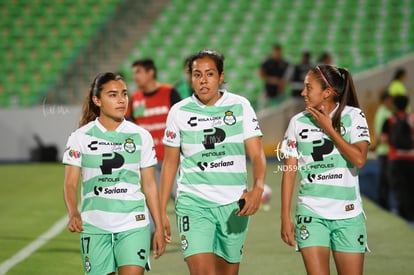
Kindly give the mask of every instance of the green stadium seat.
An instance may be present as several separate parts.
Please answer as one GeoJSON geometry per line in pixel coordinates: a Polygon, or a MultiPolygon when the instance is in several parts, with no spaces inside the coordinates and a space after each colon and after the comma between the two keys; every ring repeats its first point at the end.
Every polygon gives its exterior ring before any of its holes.
{"type": "Polygon", "coordinates": [[[351,69],[364,68],[364,64],[374,64],[380,55],[394,55],[414,44],[414,16],[405,16],[406,12],[411,15],[404,1],[383,1],[371,0],[359,1],[357,6],[351,1],[335,1],[325,0],[311,1],[289,0],[274,1],[262,0],[253,1],[245,0],[235,1],[171,0],[167,5],[144,39],[137,43],[137,53],[155,58],[164,81],[173,83],[182,69],[182,62],[176,61],[190,53],[205,47],[217,48],[226,55],[226,78],[229,87],[245,95],[254,102],[262,89],[262,84],[256,73],[258,66],[270,51],[272,43],[281,43],[284,47],[285,56],[296,63],[303,49],[311,50],[315,59],[325,50],[332,50],[336,64],[343,64],[351,69]],[[331,31],[330,27],[336,24],[337,28],[331,31]],[[401,24],[406,24],[405,34],[401,24]],[[400,36],[406,41],[401,44],[400,36]],[[380,53],[377,45],[382,45],[380,53]],[[378,31],[377,26],[384,26],[378,31]]]}
{"type": "MultiPolygon", "coordinates": [[[[122,0],[109,0],[101,1],[103,5],[96,5],[93,0],[31,1],[24,1],[2,0],[0,4],[0,37],[1,41],[0,54],[2,66],[9,75],[2,85],[14,96],[18,97],[17,101],[20,106],[30,106],[38,102],[37,98],[42,97],[51,81],[56,80],[63,69],[68,65],[70,60],[92,37],[98,26],[104,22],[122,0]],[[20,75],[24,75],[24,79],[20,79],[20,75]]],[[[7,102],[6,98],[1,102],[7,102]]]]}

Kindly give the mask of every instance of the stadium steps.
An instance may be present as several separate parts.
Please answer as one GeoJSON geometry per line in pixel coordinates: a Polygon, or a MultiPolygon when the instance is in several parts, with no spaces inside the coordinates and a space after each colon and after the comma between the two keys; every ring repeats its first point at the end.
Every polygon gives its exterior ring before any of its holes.
{"type": "Polygon", "coordinates": [[[79,103],[83,102],[92,80],[98,72],[111,71],[117,72],[121,63],[134,48],[136,41],[141,39],[144,34],[165,4],[167,0],[148,1],[142,0],[125,0],[118,6],[117,10],[109,20],[107,24],[94,34],[93,38],[78,57],[69,65],[67,70],[63,73],[53,86],[49,89],[47,97],[49,102],[75,103],[79,103]]]}

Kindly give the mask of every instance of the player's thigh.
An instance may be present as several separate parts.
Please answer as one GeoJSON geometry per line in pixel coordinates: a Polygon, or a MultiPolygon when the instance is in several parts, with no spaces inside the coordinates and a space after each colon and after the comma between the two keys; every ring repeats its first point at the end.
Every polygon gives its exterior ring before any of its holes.
{"type": "Polygon", "coordinates": [[[195,274],[212,275],[216,275],[215,270],[215,258],[216,256],[212,253],[198,253],[192,255],[185,258],[190,274],[190,275],[195,274]]]}
{"type": "Polygon", "coordinates": [[[306,247],[301,249],[301,253],[305,266],[308,275],[330,275],[330,269],[329,265],[330,261],[329,259],[330,253],[330,247],[315,246],[310,247],[306,247]]]}
{"type": "Polygon", "coordinates": [[[329,225],[325,219],[302,215],[296,215],[295,224],[295,237],[298,249],[300,251],[308,274],[329,274],[330,237],[330,232],[329,225]]]}
{"type": "Polygon", "coordinates": [[[235,275],[239,274],[239,268],[240,264],[239,262],[235,263],[230,263],[228,262],[223,258],[216,255],[215,272],[216,275],[235,275]]]}
{"type": "Polygon", "coordinates": [[[311,247],[326,247],[330,248],[331,236],[329,225],[326,220],[314,217],[301,215],[296,215],[295,224],[295,237],[298,248],[300,251],[304,248],[311,247]]]}
{"type": "Polygon", "coordinates": [[[364,253],[368,250],[367,243],[367,234],[364,214],[362,213],[357,216],[352,218],[333,221],[331,223],[331,228],[332,232],[331,237],[331,243],[332,251],[336,252],[359,253],[364,253]]]}
{"type": "Polygon", "coordinates": [[[191,207],[176,205],[176,214],[178,231],[181,244],[181,248],[185,259],[193,255],[203,253],[214,253],[214,242],[216,229],[216,225],[213,217],[212,217],[210,209],[206,208],[201,208],[196,205],[191,207]]]}
{"type": "Polygon", "coordinates": [[[143,275],[144,273],[144,268],[140,267],[141,266],[125,265],[127,266],[122,266],[118,268],[118,275],[143,275]]]}
{"type": "Polygon", "coordinates": [[[215,250],[214,253],[218,256],[222,258],[230,264],[238,263],[242,261],[243,248],[248,230],[249,216],[238,216],[237,213],[239,209],[237,202],[231,204],[222,206],[212,210],[217,220],[217,225],[215,250]]]}
{"type": "Polygon", "coordinates": [[[364,257],[364,253],[360,253],[338,252],[333,252],[334,259],[338,274],[345,275],[362,275],[363,273],[364,257]]]}
{"type": "Polygon", "coordinates": [[[112,245],[112,234],[92,234],[80,233],[80,246],[82,261],[85,273],[89,275],[95,275],[109,274],[115,272],[116,268],[112,245]]]}
{"type": "Polygon", "coordinates": [[[117,267],[130,266],[134,266],[134,269],[144,270],[144,269],[149,267],[150,243],[150,228],[148,224],[147,226],[140,228],[130,230],[114,234],[114,253],[117,267]]]}

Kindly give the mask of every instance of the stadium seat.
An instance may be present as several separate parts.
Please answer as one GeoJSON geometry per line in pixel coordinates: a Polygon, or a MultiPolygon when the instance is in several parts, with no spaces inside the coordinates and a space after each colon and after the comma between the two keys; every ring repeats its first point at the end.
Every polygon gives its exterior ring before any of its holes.
{"type": "Polygon", "coordinates": [[[2,62],[2,67],[13,77],[2,83],[8,94],[1,93],[0,108],[14,106],[14,97],[18,96],[15,101],[21,107],[36,105],[44,95],[52,80],[56,80],[68,64],[70,60],[81,47],[87,44],[99,27],[115,9],[122,0],[103,0],[101,5],[96,5],[93,0],[47,1],[0,0],[0,38],[1,42],[0,55],[2,62]],[[18,75],[24,75],[26,79],[20,80],[18,75]]]}
{"type": "MultiPolygon", "coordinates": [[[[159,77],[162,82],[174,83],[181,78],[182,62],[190,53],[203,48],[211,48],[221,50],[226,56],[226,79],[231,89],[236,89],[254,102],[262,89],[262,84],[256,73],[260,62],[267,56],[273,43],[280,43],[284,48],[285,58],[293,63],[298,62],[301,52],[306,49],[312,52],[315,63],[317,58],[325,49],[332,52],[336,65],[345,65],[355,73],[414,50],[414,7],[411,0],[392,1],[388,0],[359,0],[357,4],[352,1],[340,0],[336,1],[326,0],[305,1],[299,0],[242,0],[236,1],[206,0],[170,0],[142,39],[136,42],[136,47],[120,66],[119,71],[124,72],[127,82],[131,83],[130,64],[134,59],[146,57],[154,58],[159,69],[159,77]]],[[[0,54],[4,70],[16,75],[21,72],[17,64],[26,63],[28,81],[40,89],[58,77],[76,54],[93,36],[99,28],[123,0],[102,0],[98,6],[93,0],[29,1],[17,0],[0,0],[0,54]],[[34,80],[32,74],[38,70],[41,76],[34,80]]],[[[32,93],[41,97],[45,91],[30,89],[32,93]]],[[[17,81],[13,88],[22,89],[23,82],[17,81]]],[[[5,103],[7,99],[0,101],[0,107],[9,106],[5,103]]],[[[27,104],[37,101],[29,100],[27,104]]]]}

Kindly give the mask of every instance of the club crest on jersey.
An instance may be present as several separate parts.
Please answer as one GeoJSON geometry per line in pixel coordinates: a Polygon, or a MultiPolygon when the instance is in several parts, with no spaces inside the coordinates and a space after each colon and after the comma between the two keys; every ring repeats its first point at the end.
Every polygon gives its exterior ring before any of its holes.
{"type": "Polygon", "coordinates": [[[229,110],[230,111],[226,111],[223,120],[226,125],[230,125],[230,126],[235,124],[236,122],[236,118],[233,113],[233,112],[229,110]]]}
{"type": "Polygon", "coordinates": [[[91,264],[89,260],[89,258],[87,255],[85,258],[85,270],[88,274],[91,270],[91,264]]]}
{"type": "Polygon", "coordinates": [[[187,236],[183,235],[181,237],[181,246],[182,250],[186,250],[188,247],[188,240],[187,242],[186,237],[187,236]]]}
{"type": "Polygon", "coordinates": [[[307,231],[306,226],[302,225],[304,226],[301,226],[300,231],[300,237],[303,241],[304,240],[308,239],[309,235],[310,235],[308,229],[307,231]]]}
{"type": "Polygon", "coordinates": [[[132,138],[128,138],[125,140],[124,147],[125,151],[129,153],[134,153],[136,150],[136,144],[135,146],[134,142],[132,138]]]}

